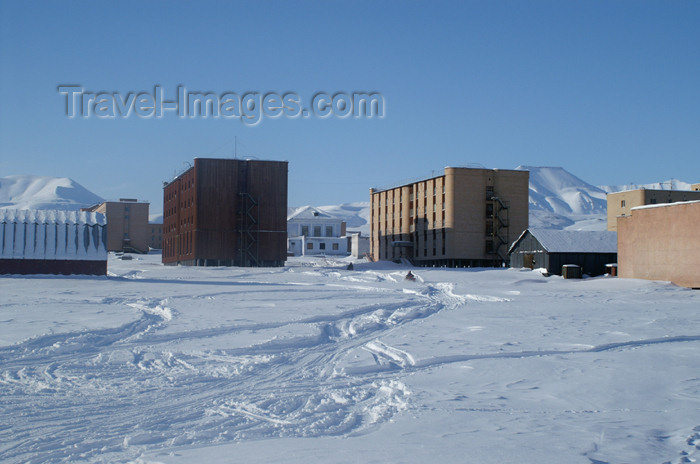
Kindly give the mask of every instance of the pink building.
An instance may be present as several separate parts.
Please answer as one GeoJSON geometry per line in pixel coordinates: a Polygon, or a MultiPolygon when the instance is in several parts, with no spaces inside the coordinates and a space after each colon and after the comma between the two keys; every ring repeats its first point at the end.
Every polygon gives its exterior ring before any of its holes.
{"type": "Polygon", "coordinates": [[[678,285],[693,288],[700,288],[700,209],[700,201],[685,202],[644,206],[631,209],[631,215],[617,218],[618,232],[618,269],[619,277],[670,281],[678,285]]]}

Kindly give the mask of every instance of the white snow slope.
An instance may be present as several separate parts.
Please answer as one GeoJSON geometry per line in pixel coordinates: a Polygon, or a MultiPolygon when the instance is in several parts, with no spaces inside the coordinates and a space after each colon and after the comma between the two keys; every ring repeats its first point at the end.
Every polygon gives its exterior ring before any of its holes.
{"type": "MultiPolygon", "coordinates": [[[[353,203],[346,203],[338,205],[330,205],[314,207],[317,209],[328,214],[341,219],[346,222],[346,228],[348,233],[359,232],[364,236],[370,236],[370,202],[355,202],[353,203]]],[[[300,210],[307,206],[293,207],[288,208],[288,217],[300,210]]]]}
{"type": "Polygon", "coordinates": [[[389,263],[355,263],[355,271],[344,270],[348,261],[291,259],[285,268],[197,268],[161,266],[159,255],[144,255],[127,262],[110,257],[108,277],[4,276],[0,278],[0,462],[43,462],[228,463],[232,462],[493,463],[679,463],[700,460],[700,316],[700,293],[661,282],[605,278],[568,280],[531,271],[504,269],[414,269],[416,282],[404,281],[405,268],[389,263]]]}
{"type": "Polygon", "coordinates": [[[609,186],[600,186],[599,188],[608,193],[618,192],[623,191],[641,189],[641,188],[653,190],[691,190],[691,185],[692,184],[675,179],[671,179],[667,181],[645,184],[638,184],[632,183],[623,185],[609,186]]]}
{"type": "Polygon", "coordinates": [[[529,217],[530,227],[559,229],[582,230],[607,230],[607,209],[606,192],[599,188],[589,184],[560,167],[546,167],[518,166],[516,170],[526,170],[530,171],[529,190],[529,217]]]}
{"type": "Polygon", "coordinates": [[[0,208],[25,209],[70,210],[77,210],[83,207],[88,207],[104,200],[71,179],[41,176],[21,175],[14,176],[0,177],[0,208]]]}

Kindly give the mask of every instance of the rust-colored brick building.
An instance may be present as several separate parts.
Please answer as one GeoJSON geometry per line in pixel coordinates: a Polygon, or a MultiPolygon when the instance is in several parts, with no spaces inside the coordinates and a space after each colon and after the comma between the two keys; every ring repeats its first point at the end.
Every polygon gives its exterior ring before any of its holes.
{"type": "Polygon", "coordinates": [[[287,207],[287,185],[288,165],[287,161],[270,161],[227,159],[195,158],[193,166],[164,186],[163,243],[162,263],[204,266],[283,266],[286,259],[287,207]]]}

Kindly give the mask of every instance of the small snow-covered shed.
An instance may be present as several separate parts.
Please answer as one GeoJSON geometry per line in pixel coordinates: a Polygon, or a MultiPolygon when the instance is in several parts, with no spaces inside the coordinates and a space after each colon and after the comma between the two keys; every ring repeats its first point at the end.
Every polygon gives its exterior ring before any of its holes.
{"type": "Polygon", "coordinates": [[[517,268],[545,268],[549,273],[561,275],[563,265],[570,264],[581,266],[584,273],[593,276],[605,274],[606,264],[617,263],[617,233],[609,231],[578,231],[543,229],[528,229],[513,243],[509,250],[510,266],[517,268]]]}
{"type": "Polygon", "coordinates": [[[105,215],[98,213],[80,211],[34,210],[0,209],[0,274],[73,274],[106,275],[107,266],[106,225],[105,215]]]}

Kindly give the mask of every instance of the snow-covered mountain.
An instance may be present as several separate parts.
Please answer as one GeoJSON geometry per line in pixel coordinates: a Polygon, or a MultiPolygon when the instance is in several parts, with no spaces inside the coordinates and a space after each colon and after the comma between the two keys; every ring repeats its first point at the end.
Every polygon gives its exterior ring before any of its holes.
{"type": "Polygon", "coordinates": [[[560,167],[546,167],[518,166],[516,170],[526,170],[530,172],[529,187],[529,221],[531,227],[558,229],[581,230],[607,230],[607,210],[606,191],[590,184],[572,174],[560,167]]]}
{"type": "Polygon", "coordinates": [[[691,190],[691,184],[675,179],[666,180],[668,181],[646,184],[634,184],[634,183],[622,185],[610,186],[599,186],[599,188],[607,193],[617,192],[629,190],[641,189],[641,188],[653,190],[691,190]]]}
{"type": "Polygon", "coordinates": [[[71,179],[43,176],[21,175],[13,175],[0,178],[0,208],[31,209],[76,210],[104,201],[103,199],[71,179]]]}
{"type": "MultiPolygon", "coordinates": [[[[530,171],[529,192],[530,226],[540,228],[579,230],[605,230],[607,226],[606,212],[607,208],[606,193],[638,188],[659,189],[689,190],[691,184],[674,179],[668,181],[649,184],[633,184],[610,186],[594,186],[572,174],[560,167],[546,167],[518,166],[517,170],[526,170],[530,171]]],[[[0,178],[0,208],[74,210],[103,201],[103,199],[69,178],[59,178],[23,175],[0,178]]],[[[352,232],[357,231],[369,236],[369,202],[354,202],[336,205],[316,206],[320,210],[344,220],[347,224],[347,230],[352,232]]],[[[288,208],[289,215],[299,208],[288,208]]],[[[156,217],[152,217],[151,222],[158,222],[156,217]]]]}
{"type": "Polygon", "coordinates": [[[662,190],[690,190],[691,184],[674,179],[663,182],[647,184],[634,184],[607,186],[594,186],[577,177],[560,167],[546,167],[518,166],[517,170],[526,170],[530,171],[529,214],[530,227],[575,230],[607,230],[607,193],[642,188],[662,190]]]}
{"type": "Polygon", "coordinates": [[[530,192],[529,196],[530,210],[546,211],[566,216],[576,216],[594,214],[606,214],[607,207],[606,192],[600,188],[591,185],[560,167],[542,167],[520,166],[515,170],[526,170],[530,172],[530,192]]]}

